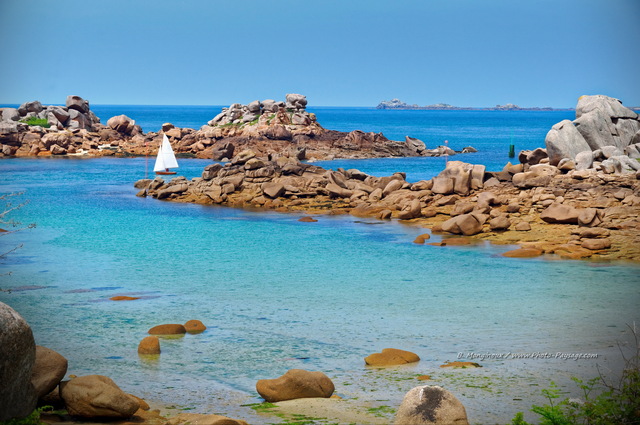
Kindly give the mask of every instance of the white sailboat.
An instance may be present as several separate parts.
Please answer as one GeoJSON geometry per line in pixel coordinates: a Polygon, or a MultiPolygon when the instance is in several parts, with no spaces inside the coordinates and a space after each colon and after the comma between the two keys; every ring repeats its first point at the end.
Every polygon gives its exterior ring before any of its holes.
{"type": "Polygon", "coordinates": [[[155,173],[159,175],[169,175],[176,174],[176,171],[170,171],[171,168],[177,168],[179,167],[174,153],[170,143],[166,135],[163,135],[163,140],[161,145],[159,149],[154,168],[155,173]]]}

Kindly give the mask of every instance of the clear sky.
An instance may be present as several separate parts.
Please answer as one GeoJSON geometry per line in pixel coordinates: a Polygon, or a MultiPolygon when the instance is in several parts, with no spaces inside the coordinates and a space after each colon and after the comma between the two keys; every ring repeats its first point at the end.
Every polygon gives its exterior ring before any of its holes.
{"type": "Polygon", "coordinates": [[[310,106],[372,106],[395,97],[412,104],[447,103],[458,106],[491,106],[508,103],[524,106],[574,107],[580,94],[603,94],[619,98],[628,106],[640,106],[640,0],[232,0],[0,0],[0,103],[20,103],[36,99],[46,104],[64,103],[67,95],[78,94],[94,104],[224,105],[268,98],[283,100],[286,93],[306,94],[310,106]]]}

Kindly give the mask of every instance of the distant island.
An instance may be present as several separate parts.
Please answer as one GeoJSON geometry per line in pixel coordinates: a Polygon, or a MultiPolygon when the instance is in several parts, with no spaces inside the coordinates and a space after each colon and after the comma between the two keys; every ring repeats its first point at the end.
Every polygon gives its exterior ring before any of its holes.
{"type": "Polygon", "coordinates": [[[385,100],[379,103],[376,107],[376,109],[391,109],[414,110],[471,110],[494,111],[550,111],[565,110],[567,111],[574,110],[574,108],[560,108],[560,109],[548,107],[530,107],[524,108],[514,104],[508,103],[504,105],[497,105],[493,107],[478,108],[472,107],[460,107],[444,103],[422,106],[415,104],[410,105],[396,98],[389,101],[385,100]]]}

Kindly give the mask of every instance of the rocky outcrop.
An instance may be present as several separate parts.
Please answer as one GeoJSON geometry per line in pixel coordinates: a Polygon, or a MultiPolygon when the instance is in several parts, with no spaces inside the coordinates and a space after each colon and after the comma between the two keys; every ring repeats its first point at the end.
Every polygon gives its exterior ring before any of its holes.
{"type": "Polygon", "coordinates": [[[298,369],[291,369],[279,378],[259,380],[256,385],[257,392],[268,402],[275,402],[303,398],[316,398],[314,397],[329,398],[333,393],[335,388],[333,382],[323,372],[314,372],[298,369]]]}
{"type": "Polygon", "coordinates": [[[30,102],[18,108],[0,108],[0,156],[92,155],[101,156],[155,155],[165,133],[177,155],[194,156],[218,161],[229,160],[238,152],[249,149],[264,157],[271,155],[296,157],[301,160],[324,160],[338,158],[359,158],[451,155],[459,153],[443,145],[429,150],[417,138],[409,142],[391,141],[381,133],[354,131],[342,132],[325,129],[317,121],[315,114],[306,111],[307,98],[299,94],[287,94],[285,101],[257,100],[245,105],[238,103],[232,104],[199,129],[178,128],[166,122],[158,132],[143,133],[134,120],[124,115],[109,118],[105,126],[90,110],[88,101],[76,96],[70,96],[65,107],[43,106],[38,102],[30,102]],[[28,125],[24,121],[31,116],[49,120],[50,128],[28,125]]]}
{"type": "Polygon", "coordinates": [[[30,414],[36,406],[37,396],[31,381],[33,367],[36,355],[35,343],[31,329],[27,323],[17,312],[7,305],[1,302],[0,304],[0,422],[14,418],[22,418],[30,414]]]}
{"type": "MultiPolygon", "coordinates": [[[[135,186],[140,189],[139,196],[150,196],[171,201],[270,209],[278,211],[298,211],[315,214],[349,213],[358,217],[392,218],[424,223],[433,230],[457,235],[502,240],[509,243],[548,241],[532,247],[569,258],[586,257],[640,259],[640,220],[637,213],[640,203],[640,174],[609,174],[591,169],[566,171],[549,164],[542,155],[536,154],[535,164],[507,164],[502,172],[489,172],[480,166],[450,160],[446,169],[433,179],[410,183],[402,172],[382,177],[370,176],[355,169],[327,170],[309,163],[302,163],[295,157],[260,158],[252,151],[242,151],[226,164],[211,164],[204,169],[201,177],[188,181],[183,176],[167,182],[160,178],[137,181],[135,186]],[[595,228],[602,227],[611,231],[611,248],[604,242],[582,244],[588,236],[572,235],[572,226],[595,228]],[[543,235],[545,231],[559,232],[550,236],[543,235]],[[587,249],[597,246],[603,249],[587,249]]],[[[439,245],[453,245],[448,242],[439,245]]]]}
{"type": "Polygon", "coordinates": [[[90,375],[73,378],[71,381],[65,381],[60,384],[60,394],[70,415],[85,418],[129,418],[139,409],[140,404],[134,397],[127,394],[118,387],[113,380],[105,376],[97,375],[90,375]]]}
{"type": "Polygon", "coordinates": [[[633,111],[623,106],[620,100],[601,95],[580,97],[576,110],[576,117],[574,121],[565,120],[553,126],[546,137],[545,142],[550,164],[559,165],[563,160],[574,161],[574,167],[578,169],[594,168],[609,173],[634,172],[640,169],[640,165],[635,159],[640,157],[640,117],[633,111]]]}
{"type": "Polygon", "coordinates": [[[422,386],[411,389],[405,396],[396,414],[394,425],[412,425],[416,424],[433,425],[452,425],[456,424],[467,425],[468,421],[465,408],[459,400],[450,392],[439,386],[422,386]]]}

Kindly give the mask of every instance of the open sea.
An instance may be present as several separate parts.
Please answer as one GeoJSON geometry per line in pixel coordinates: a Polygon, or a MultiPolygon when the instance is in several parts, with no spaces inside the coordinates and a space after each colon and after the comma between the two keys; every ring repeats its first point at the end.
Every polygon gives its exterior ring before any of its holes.
{"type": "MultiPolygon", "coordinates": [[[[500,256],[513,246],[439,247],[412,243],[426,229],[405,224],[344,216],[318,216],[316,223],[297,222],[301,215],[174,203],[135,197],[134,181],[145,177],[146,158],[13,158],[0,160],[0,193],[22,193],[12,203],[29,202],[7,217],[37,227],[0,236],[0,253],[21,246],[0,260],[0,300],[16,309],[31,325],[37,344],[52,348],[69,359],[69,375],[103,374],[112,377],[124,390],[171,408],[172,412],[221,413],[256,424],[278,423],[278,417],[260,415],[244,405],[262,401],[254,389],[258,379],[274,378],[293,368],[322,371],[334,381],[341,402],[370,407],[390,406],[395,409],[410,388],[427,383],[449,388],[465,405],[471,423],[508,423],[517,411],[528,412],[532,404],[545,402],[539,391],[554,381],[569,395],[580,395],[569,378],[593,378],[601,371],[614,377],[622,365],[619,345],[625,351],[632,336],[628,326],[640,321],[640,267],[630,264],[559,260],[553,257],[517,259],[500,256]],[[137,356],[137,345],[151,327],[165,323],[181,323],[197,318],[209,327],[203,334],[161,340],[162,354],[154,360],[137,356]],[[366,368],[363,358],[388,346],[416,352],[422,360],[412,366],[387,369],[366,368]],[[476,360],[483,368],[450,370],[438,367],[445,361],[476,360]],[[134,301],[110,301],[116,294],[140,297],[134,301]],[[422,374],[432,375],[429,382],[415,379],[422,374]]],[[[382,132],[392,140],[403,140],[406,135],[422,139],[430,149],[445,142],[456,151],[471,145],[480,152],[452,158],[486,165],[489,170],[500,170],[508,160],[508,145],[515,144],[516,151],[544,146],[544,137],[553,124],[573,117],[573,112],[405,111],[326,107],[309,109],[326,129],[382,132]]],[[[110,116],[126,114],[148,131],[158,131],[164,121],[180,127],[198,128],[219,113],[220,107],[92,105],[104,124],[110,116]]],[[[341,160],[317,163],[328,168],[356,168],[377,176],[404,170],[409,181],[431,178],[444,168],[445,158],[409,158],[403,159],[341,160]]],[[[209,160],[179,159],[179,176],[198,177],[209,160]]]]}

